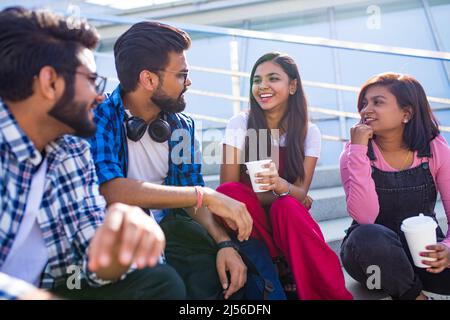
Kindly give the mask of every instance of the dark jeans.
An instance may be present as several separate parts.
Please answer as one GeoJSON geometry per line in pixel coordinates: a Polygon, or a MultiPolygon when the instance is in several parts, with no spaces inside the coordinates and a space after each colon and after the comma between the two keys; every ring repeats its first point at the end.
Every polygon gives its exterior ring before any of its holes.
{"type": "Polygon", "coordinates": [[[187,299],[198,300],[214,300],[223,299],[223,289],[220,283],[216,265],[217,247],[214,240],[211,238],[205,228],[191,218],[181,209],[170,211],[161,222],[160,225],[166,236],[166,243],[165,256],[167,263],[176,270],[183,280],[186,289],[187,299]]]}
{"type": "Polygon", "coordinates": [[[365,286],[367,279],[374,273],[367,270],[369,266],[374,265],[380,268],[381,278],[380,282],[381,288],[386,292],[394,299],[415,299],[420,293],[422,289],[428,291],[446,295],[450,294],[450,269],[446,269],[438,274],[433,274],[428,272],[423,268],[418,268],[414,266],[405,240],[400,238],[394,231],[382,225],[377,224],[356,225],[344,241],[341,247],[341,259],[344,267],[350,276],[365,286]]]}
{"type": "Polygon", "coordinates": [[[137,270],[131,273],[123,280],[107,285],[99,287],[90,287],[84,279],[81,283],[81,290],[74,289],[70,290],[65,286],[58,287],[52,292],[60,297],[68,299],[119,299],[148,300],[152,299],[159,300],[172,300],[185,299],[186,295],[184,284],[180,277],[173,268],[167,265],[158,265],[152,268],[146,268],[141,270],[137,270]]]}

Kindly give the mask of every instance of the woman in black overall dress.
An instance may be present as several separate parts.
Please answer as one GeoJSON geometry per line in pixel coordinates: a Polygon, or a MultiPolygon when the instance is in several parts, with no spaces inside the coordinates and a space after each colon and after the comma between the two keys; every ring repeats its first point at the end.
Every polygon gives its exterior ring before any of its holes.
{"type": "Polygon", "coordinates": [[[400,229],[402,221],[406,218],[423,214],[436,220],[434,209],[439,190],[445,208],[447,219],[450,214],[450,150],[444,138],[440,135],[437,123],[432,113],[422,86],[413,77],[392,73],[384,73],[371,78],[363,85],[358,98],[358,109],[362,120],[351,129],[351,142],[347,144],[341,156],[341,176],[346,194],[348,212],[354,219],[341,246],[341,260],[346,271],[355,279],[364,285],[376,269],[380,272],[380,287],[394,299],[428,299],[423,291],[444,295],[450,295],[450,237],[444,235],[439,226],[436,230],[438,242],[427,247],[430,252],[421,252],[422,256],[438,259],[434,262],[423,261],[429,268],[418,268],[413,263],[404,234],[400,229]]]}

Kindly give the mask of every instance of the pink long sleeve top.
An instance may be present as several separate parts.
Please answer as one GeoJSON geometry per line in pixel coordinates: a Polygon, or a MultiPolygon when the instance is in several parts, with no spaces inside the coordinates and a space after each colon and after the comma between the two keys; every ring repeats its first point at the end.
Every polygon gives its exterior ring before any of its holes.
{"type": "MultiPolygon", "coordinates": [[[[379,212],[379,207],[378,196],[375,189],[375,184],[371,176],[371,162],[367,155],[368,146],[353,144],[349,142],[345,146],[340,159],[340,173],[346,196],[347,210],[352,218],[360,224],[371,224],[375,222],[379,212]]],[[[438,191],[441,197],[447,218],[447,223],[450,225],[450,148],[446,141],[442,136],[437,136],[431,143],[431,151],[433,156],[429,160],[429,167],[438,191]]],[[[372,142],[373,147],[376,159],[373,163],[375,167],[383,171],[399,171],[391,167],[384,159],[379,149],[376,144],[372,142]]],[[[417,150],[414,154],[414,160],[411,167],[416,167],[423,161],[417,157],[417,150]]],[[[450,248],[450,227],[443,243],[450,248]]]]}

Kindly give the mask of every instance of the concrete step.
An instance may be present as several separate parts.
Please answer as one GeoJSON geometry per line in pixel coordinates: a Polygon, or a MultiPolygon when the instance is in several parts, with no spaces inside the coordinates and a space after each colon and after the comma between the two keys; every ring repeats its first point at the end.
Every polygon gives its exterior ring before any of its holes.
{"type": "Polygon", "coordinates": [[[317,222],[322,221],[330,220],[347,217],[348,216],[346,208],[345,193],[343,188],[340,185],[339,187],[335,187],[316,189],[310,190],[309,194],[314,201],[310,210],[311,214],[317,222]]]}
{"type": "MultiPolygon", "coordinates": [[[[220,184],[220,175],[218,174],[216,175],[203,175],[203,176],[205,183],[206,186],[211,188],[216,189],[220,184]]],[[[202,167],[202,172],[203,170],[203,165],[202,167]]]]}
{"type": "Polygon", "coordinates": [[[329,188],[341,186],[341,180],[339,166],[335,165],[331,166],[321,166],[316,168],[310,188],[312,190],[325,188],[329,188]]]}

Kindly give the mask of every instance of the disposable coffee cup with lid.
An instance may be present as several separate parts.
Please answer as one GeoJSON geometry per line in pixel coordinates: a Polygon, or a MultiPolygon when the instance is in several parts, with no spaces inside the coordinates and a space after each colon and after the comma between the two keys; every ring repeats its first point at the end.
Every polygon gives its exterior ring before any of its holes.
{"type": "Polygon", "coordinates": [[[421,262],[422,260],[435,261],[437,260],[433,258],[424,257],[420,256],[420,252],[430,252],[426,248],[426,246],[436,244],[437,241],[436,236],[436,232],[437,224],[432,217],[424,216],[422,213],[417,216],[411,217],[402,221],[401,227],[401,231],[404,232],[413,261],[416,266],[422,268],[429,268],[430,266],[426,265],[421,262]]]}

